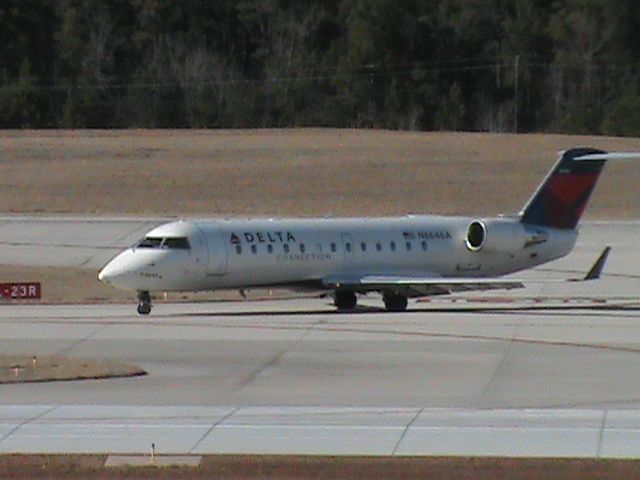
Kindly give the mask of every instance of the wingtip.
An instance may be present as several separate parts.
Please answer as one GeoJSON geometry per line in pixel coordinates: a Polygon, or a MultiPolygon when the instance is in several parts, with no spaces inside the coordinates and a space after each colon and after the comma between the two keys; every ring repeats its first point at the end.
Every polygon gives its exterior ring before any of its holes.
{"type": "Polygon", "coordinates": [[[586,275],[583,280],[586,281],[592,280],[599,279],[605,264],[608,258],[608,256],[611,250],[611,246],[607,246],[603,251],[587,274],[586,275]]]}

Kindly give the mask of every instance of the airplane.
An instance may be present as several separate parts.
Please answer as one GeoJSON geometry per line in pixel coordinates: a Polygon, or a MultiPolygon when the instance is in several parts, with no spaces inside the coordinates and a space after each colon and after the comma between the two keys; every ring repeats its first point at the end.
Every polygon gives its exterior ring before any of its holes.
{"type": "MultiPolygon", "coordinates": [[[[145,315],[151,312],[151,292],[186,291],[202,291],[224,289],[244,290],[259,287],[285,287],[296,290],[320,291],[331,295],[338,310],[349,311],[356,308],[358,295],[379,292],[388,311],[404,311],[410,298],[474,291],[523,288],[525,281],[499,278],[569,255],[578,237],[578,222],[607,160],[640,158],[640,153],[609,153],[591,148],[574,148],[561,153],[559,159],[518,215],[489,218],[476,218],[455,216],[415,215],[390,218],[223,219],[171,222],[152,229],[137,243],[112,259],[98,274],[98,279],[110,285],[138,291],[138,314],[145,315]]],[[[605,250],[584,280],[591,280],[599,277],[609,250],[605,250]]]]}

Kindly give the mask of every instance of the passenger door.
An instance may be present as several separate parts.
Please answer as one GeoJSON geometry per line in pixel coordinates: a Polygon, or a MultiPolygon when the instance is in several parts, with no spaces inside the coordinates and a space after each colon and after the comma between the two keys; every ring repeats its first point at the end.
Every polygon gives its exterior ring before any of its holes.
{"type": "Polygon", "coordinates": [[[212,276],[218,276],[223,275],[227,272],[228,258],[227,244],[222,231],[214,225],[215,226],[204,229],[208,253],[208,258],[206,274],[212,276]]]}

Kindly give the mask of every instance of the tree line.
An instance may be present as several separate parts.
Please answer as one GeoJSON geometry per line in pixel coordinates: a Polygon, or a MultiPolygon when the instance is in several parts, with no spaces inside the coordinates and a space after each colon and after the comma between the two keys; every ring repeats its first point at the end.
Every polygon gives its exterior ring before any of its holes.
{"type": "Polygon", "coordinates": [[[640,4],[633,0],[254,0],[3,0],[0,7],[0,128],[257,127],[323,126],[423,130],[472,130],[502,132],[560,132],[629,135],[640,135],[640,4]]]}

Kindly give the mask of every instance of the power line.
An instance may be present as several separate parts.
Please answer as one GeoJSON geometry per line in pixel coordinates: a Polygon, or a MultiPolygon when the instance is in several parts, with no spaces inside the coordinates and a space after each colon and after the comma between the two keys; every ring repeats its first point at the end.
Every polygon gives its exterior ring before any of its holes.
{"type": "MultiPolygon", "coordinates": [[[[106,82],[72,84],[72,77],[54,77],[66,83],[44,83],[44,78],[51,79],[51,77],[43,77],[31,76],[0,86],[0,91],[43,91],[62,92],[78,90],[156,89],[216,87],[246,85],[333,81],[346,80],[365,77],[376,78],[399,76],[412,76],[424,73],[460,73],[478,71],[493,71],[497,69],[512,68],[515,63],[505,61],[482,63],[472,61],[458,63],[457,62],[419,62],[400,64],[389,66],[363,65],[357,67],[337,67],[332,74],[295,74],[295,70],[284,76],[260,78],[230,78],[213,80],[208,76],[199,75],[191,77],[188,81],[175,80],[162,82],[123,81],[128,77],[120,76],[106,76],[106,82]]],[[[518,61],[518,69],[549,68],[565,70],[569,69],[584,68],[584,64],[549,62],[528,62],[518,61]]],[[[623,68],[622,64],[595,64],[591,67],[597,70],[623,68]]],[[[623,67],[630,68],[629,64],[623,67]]]]}

